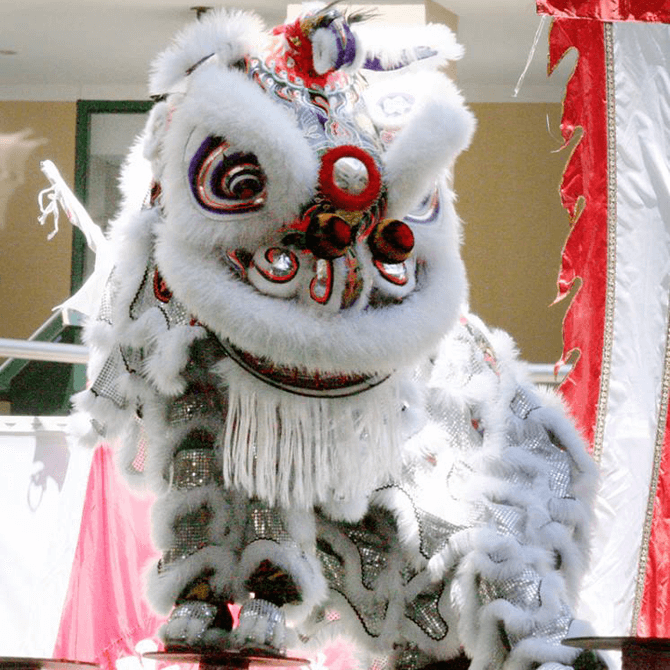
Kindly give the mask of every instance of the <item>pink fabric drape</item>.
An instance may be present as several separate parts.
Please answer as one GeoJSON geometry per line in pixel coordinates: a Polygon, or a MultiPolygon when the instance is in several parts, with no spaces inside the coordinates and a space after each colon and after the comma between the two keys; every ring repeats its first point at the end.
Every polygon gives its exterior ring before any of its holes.
{"type": "Polygon", "coordinates": [[[73,564],[68,591],[54,650],[54,657],[99,663],[104,670],[113,670],[119,657],[134,656],[136,643],[153,637],[161,620],[152,612],[142,596],[141,572],[155,553],[149,538],[149,507],[152,501],[128,489],[116,469],[110,447],[104,445],[97,448],[92,462],[78,543],[73,564]]]}

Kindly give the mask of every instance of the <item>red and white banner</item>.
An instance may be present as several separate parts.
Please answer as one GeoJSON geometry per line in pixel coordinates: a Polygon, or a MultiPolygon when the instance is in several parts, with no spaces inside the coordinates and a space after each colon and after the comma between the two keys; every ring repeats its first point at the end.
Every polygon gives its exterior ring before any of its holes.
{"type": "Polygon", "coordinates": [[[670,542],[670,440],[667,429],[670,382],[670,3],[656,0],[580,2],[538,0],[538,11],[556,16],[550,38],[550,65],[553,69],[569,48],[578,49],[578,63],[566,91],[562,129],[567,144],[576,132],[581,135],[565,171],[561,194],[572,221],[559,278],[559,295],[577,290],[564,322],[564,358],[579,359],[562,389],[602,468],[591,569],[585,584],[581,615],[590,621],[599,635],[670,636],[670,570],[666,565],[670,542]]]}

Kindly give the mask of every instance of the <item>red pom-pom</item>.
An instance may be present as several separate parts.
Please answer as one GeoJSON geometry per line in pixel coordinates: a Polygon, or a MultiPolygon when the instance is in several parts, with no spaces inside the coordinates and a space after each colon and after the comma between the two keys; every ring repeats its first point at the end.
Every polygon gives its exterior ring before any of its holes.
{"type": "Polygon", "coordinates": [[[376,225],[369,238],[369,244],[374,258],[383,263],[401,263],[409,257],[414,247],[414,236],[410,227],[402,221],[391,219],[385,219],[376,225]]]}
{"type": "Polygon", "coordinates": [[[333,213],[322,213],[314,216],[307,230],[307,246],[316,257],[330,260],[342,256],[353,241],[353,232],[348,223],[333,213]]]}

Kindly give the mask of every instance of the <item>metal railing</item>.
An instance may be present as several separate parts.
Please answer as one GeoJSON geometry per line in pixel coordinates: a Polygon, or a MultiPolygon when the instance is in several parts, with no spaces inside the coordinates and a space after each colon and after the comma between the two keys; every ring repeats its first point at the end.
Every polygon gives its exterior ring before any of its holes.
{"type": "MultiPolygon", "coordinates": [[[[84,345],[69,344],[0,338],[0,357],[5,357],[28,360],[36,360],[76,364],[86,364],[88,359],[88,348],[84,345]]],[[[554,364],[529,364],[531,379],[536,383],[549,384],[557,384],[561,382],[570,370],[569,366],[561,366],[557,375],[554,374],[554,364]]],[[[6,361],[0,368],[0,370],[10,362],[6,361]]]]}
{"type": "MultiPolygon", "coordinates": [[[[11,359],[35,360],[76,364],[86,364],[88,360],[88,348],[83,345],[47,342],[4,338],[0,338],[0,357],[7,357],[11,359]]],[[[8,360],[3,365],[7,364],[8,360]]]]}

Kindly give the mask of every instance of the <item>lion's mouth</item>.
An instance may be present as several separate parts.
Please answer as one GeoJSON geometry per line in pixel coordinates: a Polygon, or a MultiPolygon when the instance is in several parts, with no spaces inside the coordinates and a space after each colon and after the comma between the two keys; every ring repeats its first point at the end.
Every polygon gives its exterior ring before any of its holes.
{"type": "Polygon", "coordinates": [[[220,342],[227,356],[253,376],[271,386],[298,395],[313,397],[346,397],[359,394],[377,386],[389,378],[391,374],[356,374],[341,372],[326,372],[278,364],[265,357],[258,357],[238,347],[227,339],[220,342]]]}

